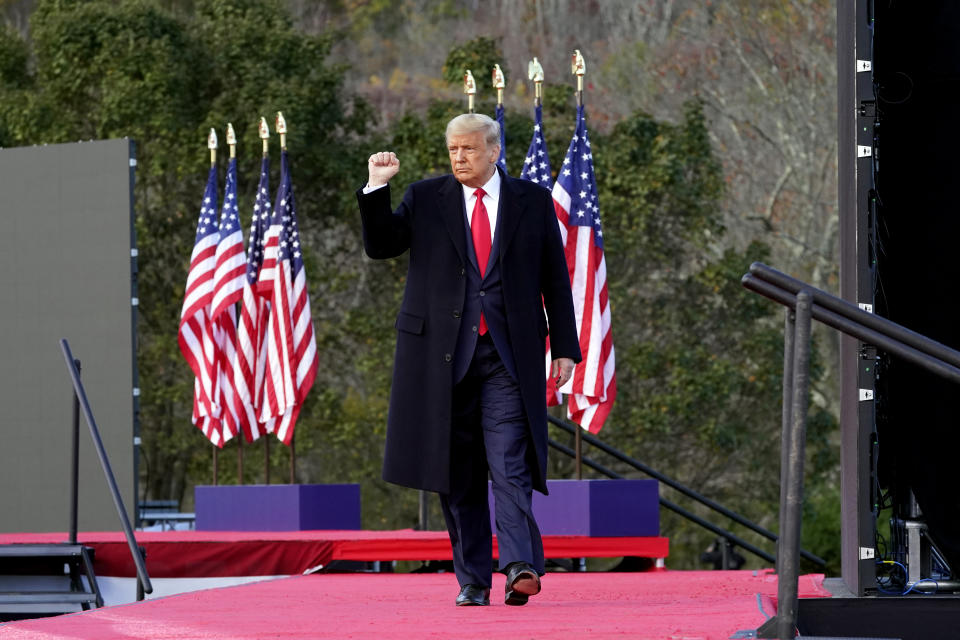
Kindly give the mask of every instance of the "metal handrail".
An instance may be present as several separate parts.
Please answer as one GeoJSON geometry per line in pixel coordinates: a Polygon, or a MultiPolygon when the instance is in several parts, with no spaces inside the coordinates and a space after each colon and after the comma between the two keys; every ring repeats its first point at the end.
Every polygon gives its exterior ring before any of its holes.
{"type": "MultiPolygon", "coordinates": [[[[960,368],[960,352],[932,339],[875,314],[866,311],[851,303],[816,288],[760,262],[754,262],[749,269],[751,275],[795,295],[805,289],[811,294],[813,304],[835,314],[855,321],[867,328],[895,339],[916,350],[939,359],[955,367],[960,368]]],[[[745,281],[744,286],[753,289],[745,281]]]]}
{"type": "MultiPolygon", "coordinates": [[[[960,367],[952,365],[950,361],[960,362],[960,352],[917,334],[924,342],[908,341],[900,339],[913,332],[898,324],[855,307],[821,290],[810,287],[809,291],[815,301],[811,308],[812,317],[826,325],[857,338],[866,343],[875,345],[908,361],[951,381],[960,383],[960,367]],[[934,350],[945,350],[950,360],[930,352],[934,350]],[[833,304],[829,309],[824,303],[827,298],[833,298],[833,304]]],[[[795,294],[790,291],[762,278],[766,276],[765,271],[743,275],[742,282],[744,287],[790,308],[795,307],[795,294]]]]}
{"type": "Polygon", "coordinates": [[[760,263],[754,263],[742,279],[743,286],[787,307],[785,339],[785,360],[792,353],[792,376],[784,379],[784,399],[788,397],[787,388],[789,384],[790,409],[784,409],[784,467],[781,472],[781,527],[785,536],[778,547],[778,612],[756,631],[759,638],[792,638],[796,626],[799,572],[796,559],[800,536],[803,456],[807,416],[809,371],[810,323],[814,319],[899,357],[949,380],[960,383],[960,352],[939,343],[889,320],[872,314],[841,299],[760,263]]]}
{"type": "MultiPolygon", "coordinates": [[[[670,487],[737,523],[774,542],[778,541],[777,535],[737,513],[710,499],[611,446],[589,433],[582,433],[582,439],[607,454],[670,487]]],[[[769,562],[776,561],[773,556],[765,552],[750,549],[742,544],[741,539],[684,510],[684,513],[661,502],[684,517],[726,538],[769,562]]],[[[578,428],[552,416],[548,416],[548,421],[571,434],[575,434],[578,428]]],[[[802,557],[821,567],[825,567],[825,560],[808,551],[801,550],[802,557]]]]}
{"type": "MultiPolygon", "coordinates": [[[[60,344],[72,381],[76,398],[79,402],[89,428],[94,445],[117,511],[137,572],[138,582],[144,593],[153,593],[152,585],[142,556],[139,549],[125,508],[106,452],[97,426],[69,345],[66,339],[61,339],[60,344]]],[[[73,513],[77,512],[74,506],[73,513]]]]}

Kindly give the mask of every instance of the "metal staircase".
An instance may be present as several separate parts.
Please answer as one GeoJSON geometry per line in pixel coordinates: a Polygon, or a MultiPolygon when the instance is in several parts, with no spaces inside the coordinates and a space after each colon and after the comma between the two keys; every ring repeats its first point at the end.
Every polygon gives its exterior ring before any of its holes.
{"type": "Polygon", "coordinates": [[[72,455],[70,474],[70,503],[69,540],[63,543],[41,544],[0,544],[0,622],[26,618],[48,616],[102,607],[103,600],[94,571],[94,550],[77,542],[78,512],[79,418],[82,410],[136,568],[137,576],[137,601],[153,590],[146,567],[144,550],[137,543],[80,377],[80,362],[74,359],[67,340],[61,338],[60,345],[73,385],[72,455]]]}
{"type": "Polygon", "coordinates": [[[102,607],[103,601],[93,570],[93,549],[79,544],[64,543],[60,544],[12,544],[0,546],[0,621],[55,615],[102,607]]]}

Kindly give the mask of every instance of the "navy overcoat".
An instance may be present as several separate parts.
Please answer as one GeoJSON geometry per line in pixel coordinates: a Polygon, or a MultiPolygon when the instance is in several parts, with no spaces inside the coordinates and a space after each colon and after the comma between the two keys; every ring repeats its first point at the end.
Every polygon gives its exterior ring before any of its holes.
{"type": "MultiPolygon", "coordinates": [[[[465,300],[469,258],[462,186],[452,174],[416,182],[409,187],[399,207],[391,211],[390,185],[367,194],[357,191],[363,226],[363,241],[367,255],[375,259],[396,257],[410,250],[404,297],[396,322],[397,339],[382,477],[391,483],[442,493],[449,493],[453,362],[465,300]]],[[[508,330],[537,465],[532,474],[535,488],[546,494],[547,439],[545,349],[548,316],[552,356],[581,360],[569,280],[558,223],[549,190],[530,182],[502,175],[498,229],[503,298],[508,330]]]]}

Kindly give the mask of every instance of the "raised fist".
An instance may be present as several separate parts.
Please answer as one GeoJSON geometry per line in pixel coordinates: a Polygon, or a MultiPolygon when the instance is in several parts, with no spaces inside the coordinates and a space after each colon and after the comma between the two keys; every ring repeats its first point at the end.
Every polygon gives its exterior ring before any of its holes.
{"type": "Polygon", "coordinates": [[[393,152],[384,151],[372,154],[368,160],[368,187],[377,187],[387,183],[399,170],[400,165],[399,160],[393,152]]]}

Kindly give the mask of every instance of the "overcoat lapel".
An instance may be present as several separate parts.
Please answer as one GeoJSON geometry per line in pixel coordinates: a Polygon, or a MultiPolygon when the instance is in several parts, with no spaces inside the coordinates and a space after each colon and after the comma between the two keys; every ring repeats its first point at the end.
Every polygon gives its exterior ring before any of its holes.
{"type": "Polygon", "coordinates": [[[465,239],[466,235],[466,226],[462,190],[459,182],[451,175],[437,192],[439,210],[443,218],[448,232],[462,264],[467,264],[468,256],[465,239]]]}
{"type": "Polygon", "coordinates": [[[524,206],[522,194],[514,188],[509,177],[501,172],[502,183],[500,205],[500,218],[498,222],[500,236],[499,241],[499,256],[501,260],[506,253],[520,220],[524,206]]]}

